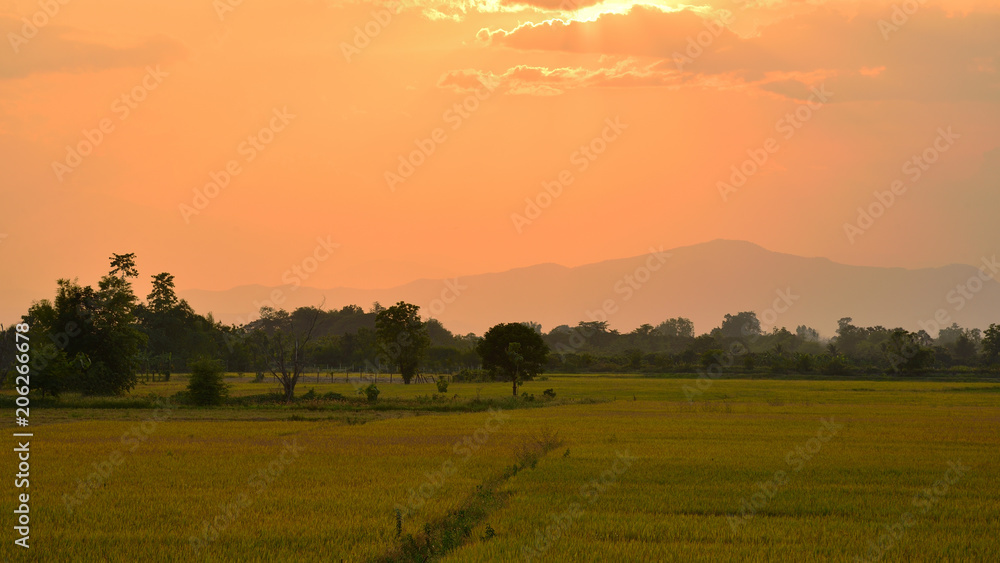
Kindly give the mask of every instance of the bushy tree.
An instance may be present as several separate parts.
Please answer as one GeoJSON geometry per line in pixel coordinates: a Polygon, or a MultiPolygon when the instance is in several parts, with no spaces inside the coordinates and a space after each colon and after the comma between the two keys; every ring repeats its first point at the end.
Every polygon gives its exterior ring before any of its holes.
{"type": "Polygon", "coordinates": [[[888,340],[884,341],[881,345],[891,369],[906,372],[914,372],[932,366],[934,361],[934,354],[932,350],[920,346],[919,339],[916,335],[900,328],[893,330],[888,340]]]}
{"type": "Polygon", "coordinates": [[[400,301],[395,305],[379,311],[376,316],[376,339],[379,350],[377,357],[385,359],[398,368],[405,384],[409,384],[418,371],[426,351],[431,342],[424,323],[420,319],[418,306],[400,301]]]}
{"type": "Polygon", "coordinates": [[[204,406],[219,405],[223,403],[228,394],[228,386],[224,380],[224,371],[219,361],[206,358],[200,358],[190,363],[191,376],[187,387],[190,399],[193,404],[204,406]]]}
{"type": "Polygon", "coordinates": [[[851,317],[845,317],[838,320],[837,336],[835,342],[839,351],[848,356],[856,354],[866,338],[866,331],[852,324],[853,320],[851,317]]]}
{"type": "Polygon", "coordinates": [[[55,301],[44,300],[34,304],[23,318],[31,327],[32,356],[33,386],[45,392],[58,393],[65,389],[77,390],[85,394],[110,395],[127,392],[136,385],[138,364],[146,344],[146,337],[140,330],[134,313],[137,303],[130,280],[137,275],[133,254],[118,255],[111,256],[111,272],[100,280],[98,291],[66,279],[59,279],[55,301]]]}
{"type": "Polygon", "coordinates": [[[513,382],[513,395],[517,395],[518,381],[531,379],[544,371],[549,349],[539,333],[522,323],[501,323],[490,328],[476,347],[476,351],[482,359],[484,368],[501,374],[513,382]]]}
{"type": "Polygon", "coordinates": [[[695,338],[693,321],[686,318],[671,318],[663,322],[655,328],[655,332],[664,337],[671,338],[695,338]]]}
{"type": "Polygon", "coordinates": [[[755,312],[749,311],[740,312],[735,315],[726,314],[724,319],[720,327],[713,330],[713,335],[720,339],[733,339],[743,341],[749,338],[759,337],[762,333],[761,324],[757,317],[755,312]]]}

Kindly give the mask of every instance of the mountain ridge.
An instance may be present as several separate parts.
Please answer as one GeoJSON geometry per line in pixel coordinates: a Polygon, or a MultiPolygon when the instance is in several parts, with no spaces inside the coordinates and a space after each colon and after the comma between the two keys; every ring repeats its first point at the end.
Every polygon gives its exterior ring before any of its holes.
{"type": "Polygon", "coordinates": [[[424,318],[435,317],[454,333],[482,332],[498,322],[536,321],[549,331],[554,326],[605,317],[612,328],[627,331],[645,323],[655,325],[668,318],[682,316],[693,320],[698,334],[720,325],[723,315],[751,309],[770,325],[795,328],[799,323],[814,327],[827,337],[833,334],[838,318],[853,317],[855,324],[897,326],[913,330],[934,326],[927,322],[944,310],[948,325],[953,321],[967,327],[983,328],[1000,320],[1000,283],[990,278],[958,307],[957,289],[979,274],[980,268],[959,264],[915,269],[841,264],[824,257],[806,257],[771,251],[748,241],[719,240],[669,249],[652,249],[651,253],[570,267],[548,262],[506,270],[445,279],[420,279],[387,289],[327,288],[249,285],[219,291],[191,289],[177,292],[198,312],[213,312],[215,319],[228,323],[249,321],[263,303],[287,309],[322,303],[329,309],[354,304],[367,308],[375,300],[387,305],[402,300],[419,305],[424,318]],[[790,305],[775,305],[782,292],[789,294],[790,305]]]}

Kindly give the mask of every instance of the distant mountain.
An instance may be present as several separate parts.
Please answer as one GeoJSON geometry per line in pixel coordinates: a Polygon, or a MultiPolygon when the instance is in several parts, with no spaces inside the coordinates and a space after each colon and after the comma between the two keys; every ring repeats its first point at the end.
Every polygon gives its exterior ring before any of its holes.
{"type": "Polygon", "coordinates": [[[286,309],[325,302],[326,309],[355,303],[367,309],[375,300],[387,305],[402,300],[420,305],[424,317],[434,316],[455,333],[482,332],[498,322],[533,321],[541,323],[545,332],[558,325],[607,318],[611,327],[627,332],[644,323],[657,324],[670,317],[690,317],[699,335],[719,325],[725,314],[754,310],[765,326],[785,326],[792,330],[802,324],[816,328],[824,336],[833,336],[838,318],[852,316],[855,325],[897,327],[913,330],[923,327],[936,336],[935,317],[967,327],[985,328],[991,323],[1000,323],[1000,283],[992,279],[981,281],[979,269],[968,265],[950,265],[937,268],[911,269],[847,266],[822,258],[808,258],[772,252],[748,242],[717,240],[712,242],[571,268],[548,264],[446,280],[420,280],[390,289],[372,290],[243,286],[224,291],[191,290],[179,292],[199,313],[213,312],[215,318],[229,324],[255,318],[260,305],[275,296],[286,309]]]}

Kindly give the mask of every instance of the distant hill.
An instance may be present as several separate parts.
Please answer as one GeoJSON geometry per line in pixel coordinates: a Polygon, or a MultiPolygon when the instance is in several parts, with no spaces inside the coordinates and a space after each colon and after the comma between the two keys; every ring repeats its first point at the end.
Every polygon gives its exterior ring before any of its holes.
{"type": "MultiPolygon", "coordinates": [[[[850,316],[856,325],[898,327],[917,331],[919,322],[932,320],[940,309],[949,321],[968,327],[986,328],[991,322],[1000,323],[1000,282],[968,282],[980,273],[974,266],[958,265],[921,269],[862,267],[839,264],[824,258],[808,258],[773,252],[748,242],[720,240],[643,255],[570,268],[552,264],[543,264],[496,273],[474,275],[451,280],[420,280],[390,289],[370,290],[243,286],[224,291],[191,290],[179,292],[199,313],[213,312],[216,319],[229,323],[255,318],[259,305],[275,293],[287,309],[324,302],[327,309],[354,303],[367,309],[375,300],[385,305],[404,300],[419,305],[424,316],[434,316],[455,333],[482,333],[496,322],[539,321],[546,332],[557,325],[602,318],[598,312],[607,305],[609,326],[627,332],[644,323],[655,325],[670,317],[690,317],[699,335],[719,325],[725,314],[753,309],[766,327],[772,324],[794,330],[800,323],[816,328],[824,336],[833,336],[838,318],[850,316]],[[968,285],[963,296],[957,288],[968,285]],[[779,293],[791,293],[784,300],[779,293]]],[[[933,337],[933,325],[924,324],[933,337]]]]}

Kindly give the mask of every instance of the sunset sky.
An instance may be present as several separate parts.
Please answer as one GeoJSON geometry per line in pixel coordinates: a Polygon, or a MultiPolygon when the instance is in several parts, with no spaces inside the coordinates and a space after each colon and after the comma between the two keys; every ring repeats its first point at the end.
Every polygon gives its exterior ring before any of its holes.
{"type": "Polygon", "coordinates": [[[50,298],[60,276],[95,284],[113,253],[137,252],[143,297],[152,273],[174,273],[179,288],[223,289],[246,284],[281,285],[284,272],[314,256],[322,259],[303,284],[315,287],[388,287],[420,278],[475,274],[547,262],[571,266],[721,238],[747,240],[773,250],[861,265],[921,267],[978,262],[1000,250],[1000,2],[886,2],[760,1],[687,4],[653,0],[425,0],[383,3],[300,0],[49,1],[51,16],[34,1],[16,1],[0,7],[0,262],[0,301],[23,312],[32,299],[50,298]],[[858,229],[858,208],[882,208],[897,189],[884,214],[858,229]]]}

